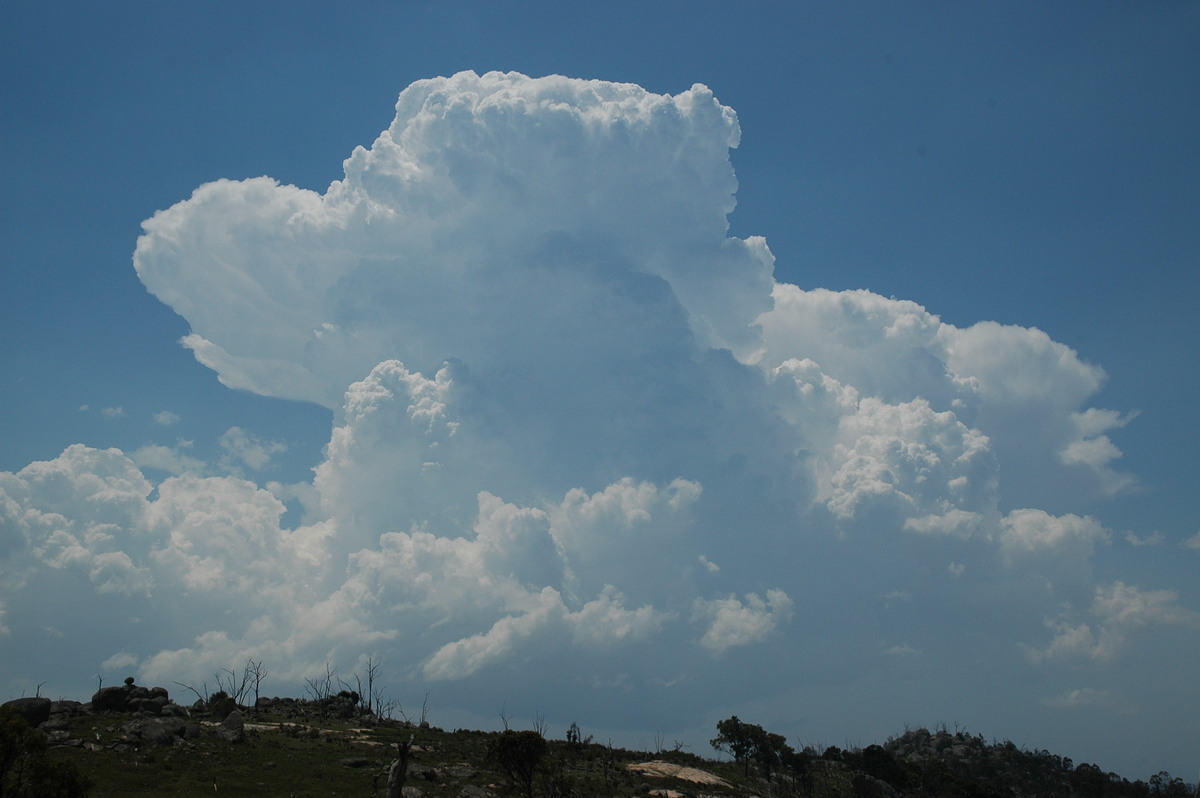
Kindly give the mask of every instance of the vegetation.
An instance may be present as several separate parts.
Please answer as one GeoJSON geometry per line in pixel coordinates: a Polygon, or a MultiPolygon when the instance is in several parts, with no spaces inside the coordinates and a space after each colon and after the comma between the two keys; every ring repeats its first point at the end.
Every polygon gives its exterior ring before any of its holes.
{"type": "Polygon", "coordinates": [[[490,760],[498,765],[508,777],[511,784],[518,788],[527,798],[533,798],[535,781],[543,762],[549,751],[549,746],[542,734],[537,731],[516,731],[507,728],[490,742],[488,754],[490,760]]]}
{"type": "Polygon", "coordinates": [[[400,707],[380,699],[374,671],[368,682],[348,690],[328,668],[325,676],[310,682],[310,698],[257,697],[259,685],[232,679],[219,681],[216,693],[199,692],[185,719],[128,712],[82,713],[56,720],[50,741],[9,707],[0,708],[0,796],[238,795],[243,796],[385,796],[403,794],[408,798],[459,798],[641,796],[726,798],[788,796],[799,798],[886,798],[890,796],[1044,798],[1194,798],[1197,789],[1164,772],[1133,783],[1097,766],[972,735],[964,731],[912,729],[881,744],[859,749],[790,747],[784,737],[734,716],[717,723],[712,747],[730,759],[707,759],[676,746],[653,754],[623,750],[594,741],[573,722],[562,740],[548,739],[543,718],[535,717],[532,730],[510,729],[503,713],[504,731],[441,730],[429,724],[427,702],[417,718],[408,718],[400,707]],[[390,705],[401,717],[381,717],[376,710],[390,705]],[[230,726],[240,729],[245,716],[244,733],[231,742],[230,726]]]}
{"type": "Polygon", "coordinates": [[[9,707],[0,706],[0,796],[7,798],[75,798],[86,794],[92,782],[80,773],[72,762],[53,759],[49,756],[43,734],[29,726],[25,718],[9,707]]]}

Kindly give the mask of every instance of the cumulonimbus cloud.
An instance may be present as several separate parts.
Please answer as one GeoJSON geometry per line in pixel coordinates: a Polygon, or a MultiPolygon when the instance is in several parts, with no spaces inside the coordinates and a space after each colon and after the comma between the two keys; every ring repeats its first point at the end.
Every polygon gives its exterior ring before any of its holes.
{"type": "MultiPolygon", "coordinates": [[[[248,480],[279,448],[241,428],[226,433],[224,474],[163,446],[126,454],[74,445],[55,459],[0,476],[3,634],[14,640],[34,634],[17,613],[49,584],[82,602],[143,600],[141,633],[78,653],[101,663],[137,659],[152,679],[196,678],[249,656],[278,659],[277,674],[298,679],[327,662],[379,651],[400,679],[465,682],[515,664],[568,659],[600,683],[630,684],[606,651],[636,652],[653,672],[638,689],[704,682],[675,677],[752,645],[774,651],[780,664],[823,639],[808,610],[838,596],[917,590],[898,564],[922,556],[936,561],[921,589],[970,596],[973,577],[1003,581],[1021,555],[1036,549],[1084,563],[1108,533],[1095,520],[1032,509],[1021,477],[1069,475],[1081,498],[1129,484],[1112,466],[1119,452],[1108,435],[1130,416],[1088,406],[1105,374],[1038,330],[985,322],[957,329],[915,303],[860,291],[808,290],[775,281],[767,242],[728,236],[736,183],[728,152],[740,141],[737,117],[701,85],[671,97],[620,83],[468,72],[413,84],[401,93],[389,128],[345,160],[345,176],[321,193],[260,178],[210,183],[146,222],[133,261],[144,284],[192,325],[183,343],[231,387],[333,408],[330,441],[309,485],[260,485],[248,480]],[[283,498],[305,504],[304,522],[285,527],[283,498]],[[134,461],[176,474],[155,484],[134,461]]],[[[1095,599],[1109,631],[1131,626],[1105,597],[1154,599],[1137,623],[1176,622],[1160,595],[1119,585],[1095,599]]],[[[1041,659],[1089,642],[1070,625],[1055,628],[1041,659]]]]}

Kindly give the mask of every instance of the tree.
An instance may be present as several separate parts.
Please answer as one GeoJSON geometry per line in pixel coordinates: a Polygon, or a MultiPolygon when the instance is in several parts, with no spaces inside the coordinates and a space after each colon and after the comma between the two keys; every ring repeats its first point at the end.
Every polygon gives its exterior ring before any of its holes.
{"type": "Polygon", "coordinates": [[[729,754],[736,761],[744,764],[747,776],[749,773],[749,763],[756,746],[753,728],[761,732],[762,728],[741,722],[735,715],[717,723],[718,735],[709,742],[715,750],[729,754]]]}
{"type": "Polygon", "coordinates": [[[593,736],[582,737],[581,730],[576,722],[572,722],[566,733],[566,740],[567,746],[573,750],[578,750],[591,743],[593,736]]]}
{"type": "Polygon", "coordinates": [[[534,781],[539,768],[549,749],[548,743],[542,735],[535,731],[516,731],[506,728],[492,743],[489,749],[489,755],[505,773],[516,788],[528,798],[532,798],[534,781]]]}
{"type": "Polygon", "coordinates": [[[880,745],[874,744],[869,746],[860,753],[858,758],[861,769],[867,774],[896,788],[902,787],[904,783],[904,773],[894,756],[880,745]]]}
{"type": "Polygon", "coordinates": [[[730,754],[737,761],[743,763],[747,776],[752,761],[757,763],[768,782],[792,751],[782,735],[769,732],[758,725],[744,723],[734,716],[717,723],[718,736],[709,742],[714,749],[730,754]]]}
{"type": "Polygon", "coordinates": [[[260,698],[261,685],[268,674],[268,670],[264,667],[262,659],[255,661],[251,658],[249,658],[245,667],[245,672],[249,678],[254,694],[254,706],[256,709],[260,698]]]}
{"type": "Polygon", "coordinates": [[[774,733],[768,732],[755,725],[753,734],[755,743],[753,755],[762,770],[764,778],[770,781],[773,773],[780,768],[784,760],[785,755],[793,750],[786,743],[786,739],[781,735],[774,733]]]}

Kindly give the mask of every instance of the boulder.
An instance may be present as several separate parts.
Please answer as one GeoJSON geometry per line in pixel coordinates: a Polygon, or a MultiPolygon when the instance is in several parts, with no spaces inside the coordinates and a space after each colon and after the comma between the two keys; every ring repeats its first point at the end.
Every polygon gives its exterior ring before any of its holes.
{"type": "Polygon", "coordinates": [[[10,700],[2,705],[9,707],[26,720],[31,727],[36,727],[50,718],[51,710],[51,700],[43,697],[27,697],[10,700]]]}
{"type": "Polygon", "coordinates": [[[482,787],[471,784],[467,784],[461,789],[460,794],[463,798],[495,798],[496,794],[482,787]]]}
{"type": "Polygon", "coordinates": [[[440,774],[436,768],[427,766],[410,765],[407,772],[407,778],[415,780],[422,780],[434,782],[438,781],[440,774]]]}
{"type": "Polygon", "coordinates": [[[182,717],[187,717],[188,714],[186,709],[174,703],[168,703],[161,708],[161,713],[163,716],[182,717]]]}
{"type": "Polygon", "coordinates": [[[217,727],[216,732],[218,737],[232,743],[241,743],[245,740],[244,720],[240,711],[235,709],[227,715],[224,721],[217,727]]]}
{"type": "Polygon", "coordinates": [[[45,733],[45,740],[47,745],[51,747],[66,747],[79,748],[83,747],[84,741],[80,738],[72,737],[70,732],[66,730],[53,730],[45,733]]]}
{"type": "Polygon", "coordinates": [[[80,702],[72,700],[60,700],[51,702],[51,715],[61,715],[65,717],[72,717],[77,715],[84,714],[83,706],[80,702]]]}
{"type": "Polygon", "coordinates": [[[65,716],[52,714],[49,719],[41,724],[39,728],[44,732],[64,731],[69,729],[69,721],[65,716]]]}
{"type": "Polygon", "coordinates": [[[186,723],[180,718],[155,718],[140,725],[137,730],[143,739],[153,743],[166,745],[174,743],[175,738],[182,738],[186,730],[186,723]]]}
{"type": "Polygon", "coordinates": [[[127,687],[115,686],[99,689],[92,697],[91,703],[93,712],[120,712],[125,710],[127,698],[130,691],[127,687]]]}

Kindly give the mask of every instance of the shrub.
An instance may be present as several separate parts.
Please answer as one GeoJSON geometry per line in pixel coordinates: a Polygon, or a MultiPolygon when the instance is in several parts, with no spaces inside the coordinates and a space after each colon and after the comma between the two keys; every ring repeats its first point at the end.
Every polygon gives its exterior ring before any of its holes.
{"type": "Polygon", "coordinates": [[[31,728],[25,719],[9,707],[0,707],[0,796],[50,798],[75,798],[86,795],[91,786],[90,780],[80,774],[72,763],[51,763],[47,757],[44,737],[40,732],[31,728]]]}

